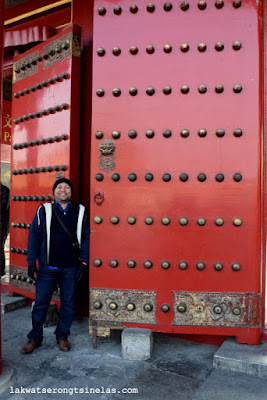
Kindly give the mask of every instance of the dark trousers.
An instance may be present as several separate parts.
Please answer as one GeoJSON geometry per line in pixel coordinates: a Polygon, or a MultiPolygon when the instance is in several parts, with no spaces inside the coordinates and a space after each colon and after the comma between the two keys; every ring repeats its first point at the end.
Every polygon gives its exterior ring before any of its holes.
{"type": "Polygon", "coordinates": [[[43,326],[45,322],[52,295],[58,282],[60,289],[61,304],[58,319],[58,323],[55,332],[57,340],[66,340],[70,332],[70,327],[73,321],[75,301],[76,289],[76,276],[77,270],[76,266],[71,268],[60,268],[56,271],[42,270],[38,271],[36,282],[36,298],[32,313],[32,329],[27,336],[29,341],[33,341],[39,344],[43,341],[43,326]]]}

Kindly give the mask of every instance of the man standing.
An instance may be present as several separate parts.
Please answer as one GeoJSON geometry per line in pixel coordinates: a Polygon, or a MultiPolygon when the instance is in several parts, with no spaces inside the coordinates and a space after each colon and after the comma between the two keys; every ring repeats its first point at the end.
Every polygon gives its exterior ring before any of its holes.
{"type": "Polygon", "coordinates": [[[43,327],[52,295],[58,283],[60,288],[61,303],[57,327],[55,331],[56,337],[60,350],[65,351],[70,351],[70,344],[67,340],[74,315],[76,284],[82,277],[83,273],[88,266],[89,256],[89,228],[88,215],[84,207],[71,201],[73,189],[72,183],[67,178],[60,178],[54,184],[53,188],[54,202],[44,204],[40,206],[31,225],[29,235],[27,257],[29,277],[33,279],[37,273],[36,286],[36,298],[32,313],[32,329],[27,336],[29,341],[20,351],[25,354],[29,354],[42,344],[43,336],[43,327]],[[36,264],[37,258],[39,265],[37,271],[36,264]]]}
{"type": "Polygon", "coordinates": [[[5,276],[5,257],[4,248],[6,239],[9,232],[9,221],[10,199],[10,192],[9,188],[5,186],[1,183],[1,276],[5,276]]]}

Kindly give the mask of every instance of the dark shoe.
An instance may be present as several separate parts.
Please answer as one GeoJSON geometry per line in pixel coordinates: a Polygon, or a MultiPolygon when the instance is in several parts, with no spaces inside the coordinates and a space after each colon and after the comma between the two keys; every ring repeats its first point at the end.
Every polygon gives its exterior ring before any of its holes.
{"type": "Polygon", "coordinates": [[[22,348],[21,349],[21,353],[25,354],[29,354],[33,352],[35,349],[36,348],[41,346],[41,344],[36,343],[32,341],[30,341],[22,348]]]}
{"type": "Polygon", "coordinates": [[[70,344],[67,339],[63,340],[58,340],[58,344],[61,351],[70,351],[71,346],[70,345],[70,344]]]}

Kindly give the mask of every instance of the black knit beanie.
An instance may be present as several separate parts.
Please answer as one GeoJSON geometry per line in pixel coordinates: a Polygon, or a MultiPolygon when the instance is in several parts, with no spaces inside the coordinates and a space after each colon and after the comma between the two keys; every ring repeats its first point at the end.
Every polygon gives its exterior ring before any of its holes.
{"type": "Polygon", "coordinates": [[[71,189],[73,195],[73,186],[69,179],[62,177],[64,178],[61,178],[55,181],[54,185],[53,186],[53,195],[54,193],[54,192],[57,186],[62,183],[65,183],[69,185],[71,189]]]}

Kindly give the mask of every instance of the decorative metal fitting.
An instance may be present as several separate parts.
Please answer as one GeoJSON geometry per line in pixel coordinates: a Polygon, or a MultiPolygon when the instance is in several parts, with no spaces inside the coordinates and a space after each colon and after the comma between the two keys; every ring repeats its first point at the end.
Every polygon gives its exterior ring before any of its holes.
{"type": "Polygon", "coordinates": [[[150,260],[146,260],[144,263],[144,267],[147,269],[148,269],[152,268],[153,264],[154,263],[150,260]]]}
{"type": "Polygon", "coordinates": [[[112,268],[116,268],[119,264],[118,260],[117,259],[113,259],[110,261],[110,265],[112,268]]]}
{"type": "Polygon", "coordinates": [[[223,93],[224,89],[224,86],[220,84],[219,84],[215,86],[215,92],[221,94],[219,93],[223,93]]]}
{"type": "Polygon", "coordinates": [[[224,44],[221,42],[217,42],[215,45],[215,49],[218,51],[222,51],[224,48],[224,44]]]}
{"type": "Polygon", "coordinates": [[[153,224],[154,220],[152,217],[147,217],[145,218],[145,222],[148,226],[149,225],[153,224]]]}
{"type": "Polygon", "coordinates": [[[110,220],[112,224],[118,224],[120,222],[120,218],[117,216],[112,216],[110,220]]]}
{"type": "Polygon", "coordinates": [[[116,5],[113,9],[114,14],[116,15],[120,15],[122,12],[122,8],[118,5],[116,5]]]}
{"type": "Polygon", "coordinates": [[[234,0],[233,3],[233,7],[235,8],[239,8],[240,7],[242,3],[241,0],[234,0]]]}
{"type": "Polygon", "coordinates": [[[134,268],[136,265],[136,261],[132,259],[128,260],[127,264],[129,268],[134,268]]]}
{"type": "Polygon", "coordinates": [[[95,301],[93,305],[95,309],[101,309],[102,307],[102,303],[99,301],[95,301]]]}
{"type": "Polygon", "coordinates": [[[131,46],[130,48],[130,52],[132,55],[136,55],[138,52],[138,48],[135,46],[131,46]]]}
{"type": "Polygon", "coordinates": [[[180,7],[183,11],[187,11],[189,8],[189,3],[187,1],[183,1],[180,6],[180,7]]]}
{"type": "Polygon", "coordinates": [[[217,137],[221,137],[225,136],[225,130],[223,129],[217,129],[216,131],[216,135],[217,137]]]}
{"type": "Polygon", "coordinates": [[[105,55],[105,53],[106,53],[104,48],[98,48],[97,50],[97,54],[101,57],[105,55]]]}
{"type": "Polygon", "coordinates": [[[104,89],[97,89],[96,93],[98,97],[103,97],[105,93],[104,89]]]}
{"type": "Polygon", "coordinates": [[[188,224],[188,219],[185,217],[181,217],[179,220],[180,225],[185,226],[188,224]]]}
{"type": "Polygon", "coordinates": [[[200,43],[198,46],[198,50],[201,52],[205,52],[207,48],[206,44],[204,43],[200,43]]]}
{"type": "Polygon", "coordinates": [[[115,310],[116,310],[118,306],[117,303],[113,302],[112,301],[109,305],[109,308],[114,311],[115,310]]]}
{"type": "Polygon", "coordinates": [[[136,223],[136,217],[132,216],[129,216],[131,217],[127,217],[129,218],[127,219],[129,224],[133,225],[134,224],[136,223]]]}
{"type": "Polygon", "coordinates": [[[120,175],[118,173],[114,173],[112,176],[112,180],[116,182],[118,182],[120,179],[120,175]]]}
{"type": "Polygon", "coordinates": [[[223,311],[221,306],[220,305],[216,305],[213,307],[213,311],[217,314],[221,314],[222,312],[223,311]]]}
{"type": "Polygon", "coordinates": [[[185,261],[180,261],[179,266],[179,268],[183,270],[187,269],[188,265],[189,264],[185,261]]]}
{"type": "Polygon", "coordinates": [[[204,226],[206,223],[206,219],[202,217],[199,217],[197,220],[197,224],[200,226],[204,226]]]}
{"type": "Polygon", "coordinates": [[[185,43],[180,46],[180,50],[183,52],[187,52],[189,49],[189,45],[186,43],[185,43]]]}
{"type": "Polygon", "coordinates": [[[133,96],[137,95],[138,91],[136,87],[132,87],[129,89],[129,93],[132,97],[133,96]]]}
{"type": "Polygon", "coordinates": [[[242,179],[242,175],[240,173],[236,173],[233,175],[233,179],[237,182],[240,182],[242,179]]]}
{"type": "Polygon", "coordinates": [[[201,11],[202,10],[206,9],[207,5],[206,1],[201,0],[200,2],[199,0],[198,7],[201,11]]]}
{"type": "Polygon", "coordinates": [[[112,92],[114,93],[112,94],[116,97],[119,97],[121,94],[121,89],[117,88],[114,88],[112,92]]]}
{"type": "Polygon", "coordinates": [[[106,14],[106,10],[105,7],[99,7],[98,10],[98,14],[102,16],[106,14]]]}
{"type": "Polygon", "coordinates": [[[217,9],[221,9],[224,5],[224,4],[223,0],[218,0],[215,2],[215,6],[217,9]]]}
{"type": "Polygon", "coordinates": [[[184,302],[180,302],[182,303],[179,303],[177,307],[177,311],[180,313],[182,313],[186,312],[187,308],[186,304],[184,302]]]}
{"type": "Polygon", "coordinates": [[[147,6],[147,11],[150,12],[154,12],[155,8],[155,5],[153,3],[149,3],[147,6]]]}
{"type": "Polygon", "coordinates": [[[198,177],[197,177],[200,182],[204,182],[205,181],[207,177],[206,178],[206,174],[202,173],[198,174],[198,177]]]}
{"type": "Polygon", "coordinates": [[[172,4],[170,2],[166,2],[163,7],[165,11],[171,11],[172,7],[172,4]]]}
{"type": "Polygon", "coordinates": [[[137,131],[135,130],[131,130],[128,132],[128,136],[132,139],[136,138],[137,134],[137,131]]]}
{"type": "Polygon", "coordinates": [[[154,177],[152,173],[147,173],[145,176],[145,180],[147,181],[151,181],[155,178],[154,177]]]}
{"type": "Polygon", "coordinates": [[[167,138],[171,137],[172,133],[172,131],[168,129],[166,129],[165,131],[164,129],[163,135],[166,139],[167,138]]]}
{"type": "Polygon", "coordinates": [[[167,173],[165,173],[165,175],[164,173],[162,177],[163,181],[168,182],[171,180],[171,174],[167,173]]]}
{"type": "Polygon", "coordinates": [[[217,173],[219,174],[216,174],[215,178],[217,182],[222,182],[224,179],[224,175],[221,173],[217,173]]]}
{"type": "Polygon", "coordinates": [[[112,132],[112,136],[115,140],[116,139],[120,138],[121,134],[119,131],[116,130],[112,132]]]}
{"type": "Polygon", "coordinates": [[[165,304],[167,303],[163,304],[162,303],[161,310],[165,313],[169,312],[170,308],[169,304],[165,304]]]}
{"type": "Polygon", "coordinates": [[[148,87],[146,90],[146,93],[150,96],[154,95],[155,91],[156,90],[152,87],[148,87]]]}
{"type": "Polygon", "coordinates": [[[149,129],[149,130],[146,131],[146,136],[149,138],[153,138],[155,133],[154,132],[154,131],[149,129]]]}
{"type": "Polygon", "coordinates": [[[203,128],[201,128],[200,130],[199,128],[198,135],[201,137],[206,137],[207,135],[207,130],[203,128]]]}
{"type": "Polygon", "coordinates": [[[137,177],[138,176],[134,173],[130,173],[128,176],[129,181],[133,182],[136,181],[137,177]]]}
{"type": "Polygon", "coordinates": [[[234,84],[233,91],[236,93],[240,93],[242,90],[242,86],[240,84],[236,84],[235,86],[234,84]]]}
{"type": "Polygon", "coordinates": [[[163,88],[163,92],[166,96],[167,95],[171,94],[172,90],[170,86],[167,86],[163,88]]]}
{"type": "Polygon", "coordinates": [[[130,12],[134,14],[138,12],[138,8],[137,5],[134,4],[130,6],[130,12]]]}
{"type": "Polygon", "coordinates": [[[126,307],[128,311],[134,311],[135,309],[135,304],[130,302],[130,303],[127,304],[126,307]]]}
{"type": "Polygon", "coordinates": [[[103,138],[104,134],[102,131],[98,131],[95,133],[95,137],[98,139],[99,139],[103,138]]]}
{"type": "Polygon", "coordinates": [[[233,224],[236,226],[241,226],[242,224],[242,220],[239,218],[234,218],[233,220],[233,224]]]}
{"type": "Polygon", "coordinates": [[[205,266],[205,263],[200,261],[201,262],[197,262],[196,266],[198,270],[204,270],[205,266]]]}
{"type": "Polygon", "coordinates": [[[144,311],[149,312],[151,312],[153,309],[153,305],[149,303],[146,303],[143,307],[144,311]]]}
{"type": "Polygon", "coordinates": [[[97,224],[101,224],[103,222],[103,218],[100,216],[95,216],[94,218],[94,222],[97,224]]]}
{"type": "Polygon", "coordinates": [[[184,173],[180,174],[179,178],[182,182],[186,182],[189,178],[188,174],[184,173]]]}
{"type": "Polygon", "coordinates": [[[222,226],[224,223],[224,222],[223,218],[219,217],[218,216],[215,220],[215,224],[218,226],[222,226]]]}
{"type": "Polygon", "coordinates": [[[237,51],[241,49],[242,45],[243,44],[239,41],[235,41],[232,45],[232,48],[237,51]]]}
{"type": "Polygon", "coordinates": [[[221,271],[223,268],[223,264],[220,262],[216,262],[214,265],[214,269],[217,271],[221,271]]]}
{"type": "Polygon", "coordinates": [[[232,310],[232,312],[233,314],[238,316],[239,315],[241,314],[241,309],[238,307],[234,307],[232,310]]]}
{"type": "Polygon", "coordinates": [[[238,271],[242,268],[241,267],[240,263],[236,262],[233,262],[231,268],[232,266],[233,271],[238,271]]]}
{"type": "Polygon", "coordinates": [[[243,133],[242,129],[238,128],[234,130],[233,133],[235,137],[241,137],[243,133]]]}
{"type": "Polygon", "coordinates": [[[170,262],[166,260],[164,260],[163,262],[162,260],[161,266],[163,269],[167,269],[170,268],[170,262]]]}
{"type": "Polygon", "coordinates": [[[204,85],[200,85],[198,89],[199,93],[203,94],[207,92],[207,87],[204,85]]]}
{"type": "Polygon", "coordinates": [[[149,54],[153,54],[155,50],[154,46],[150,45],[149,44],[146,48],[146,52],[149,54]]]}
{"type": "Polygon", "coordinates": [[[168,44],[164,45],[163,49],[165,53],[170,53],[172,50],[172,46],[168,44]]]}
{"type": "Polygon", "coordinates": [[[183,85],[180,90],[182,94],[185,94],[189,93],[190,89],[189,86],[185,85],[183,85]]]}
{"type": "Polygon", "coordinates": [[[162,223],[163,225],[167,225],[170,224],[171,221],[169,217],[163,217],[162,219],[162,223]]]}
{"type": "Polygon", "coordinates": [[[190,133],[188,129],[182,129],[182,132],[181,130],[180,134],[183,138],[187,138],[188,137],[190,133]]]}

